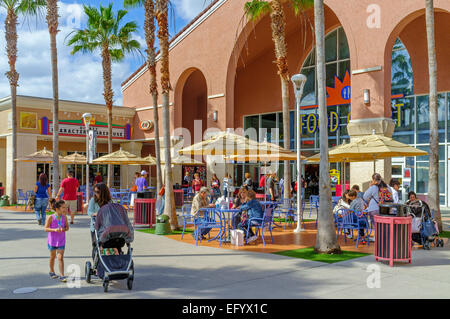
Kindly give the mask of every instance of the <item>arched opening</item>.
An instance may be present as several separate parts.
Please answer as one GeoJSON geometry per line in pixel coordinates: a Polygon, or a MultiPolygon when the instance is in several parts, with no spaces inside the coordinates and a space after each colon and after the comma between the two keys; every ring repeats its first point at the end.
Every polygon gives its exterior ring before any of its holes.
{"type": "Polygon", "coordinates": [[[191,133],[191,141],[185,141],[185,145],[190,145],[193,141],[194,135],[202,136],[207,127],[207,85],[206,80],[202,72],[197,69],[193,69],[187,78],[182,89],[182,95],[181,99],[182,105],[182,116],[181,123],[182,127],[190,131],[191,133]]]}

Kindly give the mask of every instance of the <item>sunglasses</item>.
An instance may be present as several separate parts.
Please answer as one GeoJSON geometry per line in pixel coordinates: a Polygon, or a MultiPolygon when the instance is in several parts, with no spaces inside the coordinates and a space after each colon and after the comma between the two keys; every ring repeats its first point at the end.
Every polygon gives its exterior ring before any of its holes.
{"type": "Polygon", "coordinates": [[[100,191],[96,190],[94,190],[95,195],[96,194],[100,194],[100,191]]]}

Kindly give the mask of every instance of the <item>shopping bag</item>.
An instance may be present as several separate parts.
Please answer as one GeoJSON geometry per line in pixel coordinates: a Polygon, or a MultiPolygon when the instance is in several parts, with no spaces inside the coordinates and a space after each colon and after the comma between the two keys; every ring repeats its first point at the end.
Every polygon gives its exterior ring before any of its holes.
{"type": "Polygon", "coordinates": [[[231,244],[237,246],[243,246],[244,244],[244,231],[236,229],[230,231],[231,233],[231,244]]]}

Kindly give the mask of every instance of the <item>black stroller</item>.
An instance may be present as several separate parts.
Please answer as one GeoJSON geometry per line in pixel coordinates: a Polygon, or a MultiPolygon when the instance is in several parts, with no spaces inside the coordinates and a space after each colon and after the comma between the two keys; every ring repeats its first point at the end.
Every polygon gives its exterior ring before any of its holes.
{"type": "Polygon", "coordinates": [[[410,214],[413,218],[413,227],[412,240],[417,243],[422,245],[424,250],[430,250],[433,243],[435,247],[444,247],[444,242],[439,236],[439,232],[436,223],[433,218],[429,207],[427,203],[423,201],[417,201],[408,206],[410,210],[410,214]]]}
{"type": "Polygon", "coordinates": [[[132,258],[132,249],[130,245],[134,238],[134,231],[128,217],[125,209],[119,204],[110,203],[102,207],[97,214],[95,222],[95,239],[92,252],[93,266],[89,260],[85,265],[85,274],[87,283],[91,283],[91,276],[96,276],[103,280],[104,293],[108,291],[108,287],[111,280],[118,280],[127,279],[127,287],[131,291],[134,278],[134,264],[132,258]],[[110,255],[103,255],[101,250],[110,248],[116,249],[114,253],[110,255]],[[122,248],[126,245],[128,249],[126,254],[123,253],[122,248]]]}

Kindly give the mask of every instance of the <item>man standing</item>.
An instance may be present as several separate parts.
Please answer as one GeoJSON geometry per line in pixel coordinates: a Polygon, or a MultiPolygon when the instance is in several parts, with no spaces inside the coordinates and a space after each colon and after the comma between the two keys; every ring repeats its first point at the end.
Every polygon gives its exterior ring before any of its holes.
{"type": "Polygon", "coordinates": [[[79,183],[77,179],[73,177],[74,175],[73,171],[68,171],[67,178],[62,181],[61,185],[56,197],[57,201],[59,198],[61,193],[64,192],[63,199],[65,201],[68,208],[68,213],[70,213],[71,219],[70,225],[74,223],[74,215],[77,210],[77,191],[79,187],[79,183]]]}
{"type": "Polygon", "coordinates": [[[94,179],[93,184],[95,185],[99,183],[102,183],[102,178],[101,173],[102,172],[98,171],[96,177],[94,179]]]}
{"type": "Polygon", "coordinates": [[[136,181],[137,191],[140,192],[144,190],[144,189],[148,187],[147,180],[146,181],[147,172],[144,170],[142,170],[141,173],[141,177],[137,178],[136,181]]]}
{"type": "Polygon", "coordinates": [[[274,201],[275,199],[275,182],[274,178],[275,174],[270,174],[269,174],[267,179],[266,177],[265,186],[266,190],[265,192],[266,196],[269,201],[274,201]]]}

